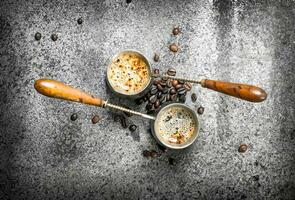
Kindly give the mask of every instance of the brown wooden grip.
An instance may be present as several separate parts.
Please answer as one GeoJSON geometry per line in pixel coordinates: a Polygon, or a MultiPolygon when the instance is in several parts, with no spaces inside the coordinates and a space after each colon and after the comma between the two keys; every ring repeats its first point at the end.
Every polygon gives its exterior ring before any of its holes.
{"type": "Polygon", "coordinates": [[[226,82],[214,80],[203,79],[201,82],[202,87],[208,88],[228,95],[252,102],[260,102],[264,101],[267,97],[267,96],[266,92],[262,89],[258,87],[250,85],[235,83],[226,82]]]}
{"type": "Polygon", "coordinates": [[[39,93],[49,97],[61,99],[78,102],[85,104],[93,105],[98,106],[103,106],[104,102],[102,99],[93,97],[93,96],[82,91],[78,89],[76,89],[70,86],[58,81],[47,79],[38,79],[40,80],[36,80],[34,86],[35,88],[39,93]]]}

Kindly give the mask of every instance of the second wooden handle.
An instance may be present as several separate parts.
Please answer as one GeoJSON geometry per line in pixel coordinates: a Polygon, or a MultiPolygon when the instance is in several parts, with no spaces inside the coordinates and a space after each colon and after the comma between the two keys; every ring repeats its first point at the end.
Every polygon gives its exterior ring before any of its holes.
{"type": "Polygon", "coordinates": [[[35,88],[39,93],[49,97],[61,99],[78,102],[85,104],[93,105],[98,106],[103,106],[104,102],[102,99],[93,97],[93,96],[82,91],[78,89],[72,87],[61,82],[53,80],[47,79],[38,79],[40,80],[36,80],[34,86],[35,88]]]}
{"type": "Polygon", "coordinates": [[[235,83],[226,82],[214,80],[203,79],[201,82],[202,87],[208,88],[228,95],[252,102],[259,102],[264,101],[267,97],[267,96],[266,92],[262,89],[258,87],[250,85],[235,83]]]}

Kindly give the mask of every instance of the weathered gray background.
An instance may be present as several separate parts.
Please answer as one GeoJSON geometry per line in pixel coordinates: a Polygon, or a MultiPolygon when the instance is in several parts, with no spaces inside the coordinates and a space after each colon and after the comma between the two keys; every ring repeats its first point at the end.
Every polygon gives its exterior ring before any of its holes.
{"type": "Polygon", "coordinates": [[[0,199],[160,199],[294,199],[295,193],[295,56],[295,1],[215,1],[134,0],[129,4],[122,0],[92,1],[32,1],[0,0],[0,39],[1,68],[0,85],[1,104],[0,127],[0,199]],[[198,94],[198,103],[186,102],[192,107],[205,106],[205,112],[200,118],[202,126],[199,138],[192,147],[183,151],[171,151],[159,158],[149,159],[142,156],[142,149],[158,149],[148,130],[149,124],[147,120],[132,116],[129,120],[139,126],[139,137],[131,135],[118,124],[113,122],[113,114],[106,110],[47,98],[36,93],[33,87],[34,80],[43,77],[57,79],[117,103],[126,103],[138,111],[144,108],[115,97],[107,90],[104,80],[108,59],[118,51],[131,48],[141,51],[151,60],[153,67],[158,67],[163,71],[171,66],[176,68],[179,75],[194,78],[205,77],[253,84],[263,87],[268,93],[268,98],[264,103],[254,104],[196,87],[192,90],[198,94]],[[177,42],[182,50],[175,55],[168,50],[168,45],[177,42]],[[174,25],[179,25],[183,32],[178,37],[170,34],[174,25]],[[240,143],[249,144],[249,150],[243,154],[237,152],[240,143]],[[102,116],[102,121],[94,126],[90,118],[95,114],[102,116]],[[152,58],[154,51],[160,54],[160,63],[153,63],[152,58]],[[79,112],[79,119],[73,122],[68,119],[73,112],[79,112]],[[168,165],[168,157],[176,158],[176,166],[168,165]],[[59,38],[55,43],[50,39],[51,33],[57,33],[59,38]],[[34,41],[36,31],[42,34],[41,41],[34,41]],[[84,23],[78,26],[76,19],[83,17],[84,23]]]}

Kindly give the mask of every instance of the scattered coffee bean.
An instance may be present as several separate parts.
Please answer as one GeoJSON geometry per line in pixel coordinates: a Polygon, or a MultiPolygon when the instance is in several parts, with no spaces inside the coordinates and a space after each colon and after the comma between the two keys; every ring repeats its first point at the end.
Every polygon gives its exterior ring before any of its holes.
{"type": "Polygon", "coordinates": [[[166,94],[166,100],[169,101],[171,100],[171,96],[168,92],[168,94],[166,94]]]}
{"type": "Polygon", "coordinates": [[[157,95],[153,95],[149,98],[149,102],[154,103],[155,103],[157,99],[157,95]]]}
{"type": "Polygon", "coordinates": [[[117,122],[121,121],[122,116],[120,115],[115,115],[114,117],[114,121],[117,122]]]}
{"type": "Polygon", "coordinates": [[[92,121],[93,124],[95,124],[99,122],[100,121],[100,117],[98,115],[94,115],[96,116],[93,116],[92,121]]]}
{"type": "Polygon", "coordinates": [[[71,120],[73,121],[77,120],[78,116],[77,113],[73,113],[70,117],[71,120]]]}
{"type": "Polygon", "coordinates": [[[166,86],[167,84],[167,82],[162,80],[161,82],[160,80],[160,85],[162,86],[166,86]]]}
{"type": "Polygon", "coordinates": [[[179,84],[184,84],[185,82],[186,81],[180,80],[178,80],[179,84]]]}
{"type": "Polygon", "coordinates": [[[179,84],[175,86],[176,91],[177,90],[181,88],[182,88],[183,85],[181,84],[179,84]]]}
{"type": "Polygon", "coordinates": [[[162,93],[166,94],[168,92],[169,88],[167,88],[167,87],[163,89],[162,93]]]}
{"type": "Polygon", "coordinates": [[[160,105],[160,100],[156,100],[156,102],[154,104],[155,109],[157,109],[160,105]]]}
{"type": "Polygon", "coordinates": [[[124,129],[125,129],[129,126],[127,124],[126,119],[123,115],[121,119],[121,124],[124,129]]]}
{"type": "Polygon", "coordinates": [[[165,103],[166,101],[166,97],[167,99],[166,95],[163,95],[160,99],[161,104],[162,103],[165,103]]]}
{"type": "Polygon", "coordinates": [[[179,96],[179,101],[183,103],[186,101],[186,97],[185,94],[183,94],[179,96]]]}
{"type": "Polygon", "coordinates": [[[79,18],[77,21],[78,24],[82,24],[83,22],[82,18],[79,18]]]}
{"type": "Polygon", "coordinates": [[[163,96],[162,93],[163,92],[158,92],[157,97],[159,99],[163,96]]]}
{"type": "Polygon", "coordinates": [[[172,94],[174,95],[171,95],[170,99],[171,97],[171,101],[176,101],[177,99],[177,94],[172,94]]]}
{"type": "Polygon", "coordinates": [[[158,152],[157,152],[153,150],[151,152],[151,157],[154,158],[158,157],[159,156],[158,152]]]}
{"type": "Polygon", "coordinates": [[[204,107],[200,106],[197,110],[197,113],[201,115],[202,114],[204,113],[204,107]]]}
{"type": "Polygon", "coordinates": [[[170,68],[169,70],[168,68],[167,74],[170,76],[175,76],[176,74],[176,70],[172,68],[170,68]]]}
{"type": "Polygon", "coordinates": [[[153,71],[154,74],[158,75],[160,73],[159,69],[155,68],[153,71]]]}
{"type": "Polygon", "coordinates": [[[157,88],[159,91],[163,91],[163,87],[159,84],[157,84],[157,88]]]}
{"type": "Polygon", "coordinates": [[[157,144],[158,148],[165,153],[169,150],[163,146],[159,144],[157,144]]]}
{"type": "Polygon", "coordinates": [[[154,80],[154,83],[153,83],[156,87],[159,83],[160,85],[161,80],[154,80]]]}
{"type": "Polygon", "coordinates": [[[51,37],[52,40],[55,41],[59,38],[58,37],[57,34],[52,34],[51,37]]]}
{"type": "Polygon", "coordinates": [[[144,102],[148,101],[148,98],[145,96],[143,99],[144,102]]]}
{"type": "MultiPolygon", "coordinates": [[[[161,78],[163,82],[164,80],[164,82],[168,80],[170,78],[166,77],[163,77],[161,78]]],[[[166,73],[163,75],[168,75],[166,73]]]]}
{"type": "Polygon", "coordinates": [[[171,51],[175,53],[179,50],[177,45],[173,43],[173,44],[170,45],[169,48],[171,51]]]}
{"type": "Polygon", "coordinates": [[[239,147],[238,151],[241,153],[243,153],[247,151],[248,147],[246,144],[241,144],[239,147]]]}
{"type": "Polygon", "coordinates": [[[155,62],[158,62],[159,60],[159,55],[155,53],[154,56],[154,58],[153,58],[155,62]]]}
{"type": "Polygon", "coordinates": [[[181,32],[180,31],[179,27],[174,27],[172,32],[174,36],[175,35],[177,35],[181,32]]]}
{"type": "Polygon", "coordinates": [[[137,126],[133,124],[129,126],[129,130],[132,132],[134,132],[137,128],[137,126]]]}
{"type": "Polygon", "coordinates": [[[170,94],[173,94],[171,95],[176,94],[176,92],[177,92],[175,88],[173,88],[170,90],[170,94]]]}
{"type": "Polygon", "coordinates": [[[190,91],[192,87],[193,86],[189,83],[187,82],[182,86],[188,91],[190,91]]]}
{"type": "Polygon", "coordinates": [[[178,86],[178,80],[172,80],[172,86],[175,87],[176,87],[177,84],[178,86]]]}
{"type": "Polygon", "coordinates": [[[172,81],[170,80],[167,81],[167,85],[170,89],[172,86],[172,81]]]}
{"type": "Polygon", "coordinates": [[[150,92],[151,95],[153,95],[157,93],[158,91],[157,87],[153,88],[152,88],[150,92]]]}
{"type": "Polygon", "coordinates": [[[41,33],[37,32],[35,35],[35,40],[39,41],[41,38],[41,33]]]}
{"type": "Polygon", "coordinates": [[[192,93],[191,98],[192,102],[196,102],[197,98],[197,97],[196,93],[192,93]]]}
{"type": "Polygon", "coordinates": [[[185,93],[187,92],[185,88],[182,87],[178,89],[177,92],[179,95],[187,94],[185,93]]]}
{"type": "Polygon", "coordinates": [[[168,160],[169,164],[171,165],[175,165],[176,164],[175,159],[170,157],[168,160]]]}
{"type": "Polygon", "coordinates": [[[146,106],[146,110],[151,110],[153,108],[153,104],[152,103],[148,103],[146,106]]]}
{"type": "Polygon", "coordinates": [[[151,152],[147,150],[144,150],[143,152],[143,156],[146,157],[150,157],[151,156],[151,152]]]}

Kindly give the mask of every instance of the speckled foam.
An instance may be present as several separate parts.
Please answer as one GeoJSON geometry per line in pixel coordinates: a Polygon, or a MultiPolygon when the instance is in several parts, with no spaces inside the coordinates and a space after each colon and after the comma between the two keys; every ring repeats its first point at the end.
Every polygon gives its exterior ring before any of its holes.
{"type": "Polygon", "coordinates": [[[295,193],[295,32],[295,2],[290,0],[274,1],[252,1],[172,0],[133,0],[129,5],[123,0],[90,1],[78,0],[68,1],[62,0],[42,1],[1,0],[0,5],[0,93],[1,97],[0,132],[0,199],[258,199],[294,199],[295,193]],[[33,88],[34,80],[44,77],[60,80],[115,103],[128,105],[139,112],[145,109],[128,100],[115,97],[107,88],[105,82],[106,67],[111,57],[121,49],[137,49],[150,59],[153,68],[158,68],[163,72],[170,67],[177,69],[177,75],[195,79],[208,78],[253,84],[264,88],[269,96],[265,102],[257,104],[246,102],[195,86],[192,91],[197,93],[198,100],[193,104],[189,97],[186,103],[193,108],[203,105],[205,112],[200,117],[201,128],[198,139],[190,148],[180,151],[170,151],[158,158],[151,159],[141,156],[144,149],[159,150],[149,131],[150,121],[134,116],[128,119],[128,124],[134,123],[139,126],[137,134],[132,134],[118,123],[113,122],[113,112],[99,108],[47,98],[38,94],[33,88]],[[169,51],[168,46],[172,43],[179,45],[180,51],[175,54],[169,51]],[[249,147],[246,153],[238,153],[240,143],[246,143],[249,147]],[[176,37],[171,34],[174,25],[181,27],[181,34],[176,37]],[[96,113],[103,119],[97,124],[92,124],[91,119],[96,113]],[[156,51],[161,57],[157,64],[151,60],[156,51]],[[80,117],[74,122],[69,119],[75,111],[80,117]],[[43,35],[40,41],[35,41],[34,36],[37,31],[43,35]],[[168,157],[175,157],[176,165],[169,165],[168,157]],[[55,43],[50,38],[54,32],[59,36],[55,43]],[[79,17],[83,17],[83,24],[76,23],[79,17]]]}

